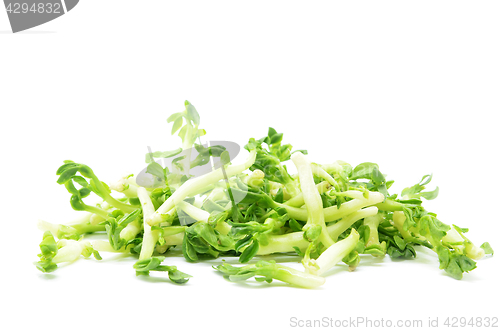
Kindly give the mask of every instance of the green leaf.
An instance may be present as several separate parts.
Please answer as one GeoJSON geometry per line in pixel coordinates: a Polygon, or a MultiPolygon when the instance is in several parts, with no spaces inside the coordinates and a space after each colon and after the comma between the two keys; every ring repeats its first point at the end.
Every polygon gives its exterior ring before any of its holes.
{"type": "Polygon", "coordinates": [[[476,263],[469,258],[463,255],[457,255],[453,254],[448,264],[445,269],[446,272],[456,279],[462,279],[464,272],[468,272],[476,268],[476,263]]]}
{"type": "Polygon", "coordinates": [[[137,219],[142,213],[142,209],[137,209],[131,213],[124,215],[122,211],[117,210],[113,211],[112,216],[100,224],[104,224],[108,236],[108,240],[110,244],[114,250],[119,251],[123,246],[128,244],[120,236],[121,231],[130,223],[137,219]]]}
{"type": "Polygon", "coordinates": [[[182,148],[180,148],[170,151],[158,151],[151,153],[147,153],[146,156],[146,163],[150,163],[154,161],[154,158],[169,158],[179,154],[182,152],[182,148]]]}
{"type": "Polygon", "coordinates": [[[224,150],[220,155],[221,164],[224,165],[226,165],[230,163],[230,156],[228,152],[229,151],[224,150]]]}
{"type": "Polygon", "coordinates": [[[174,282],[180,284],[186,283],[192,276],[191,276],[180,271],[175,266],[171,266],[161,265],[165,258],[166,257],[160,256],[153,257],[143,260],[138,261],[134,265],[137,275],[149,275],[149,271],[167,271],[169,279],[174,282]]]}
{"type": "Polygon", "coordinates": [[[78,171],[79,169],[79,167],[71,167],[67,169],[62,173],[61,173],[57,181],[58,184],[63,184],[70,180],[78,171]]]}
{"type": "Polygon", "coordinates": [[[463,273],[457,260],[451,260],[448,264],[444,270],[450,275],[454,278],[459,280],[463,278],[463,273]]]}
{"type": "Polygon", "coordinates": [[[420,196],[426,199],[427,200],[431,200],[436,199],[439,193],[439,187],[436,187],[436,189],[432,191],[424,192],[422,192],[421,191],[420,196]]]}
{"type": "Polygon", "coordinates": [[[353,169],[350,179],[352,180],[361,179],[371,179],[374,173],[374,171],[378,170],[378,165],[374,163],[369,162],[365,162],[360,164],[353,169]]]}
{"type": "Polygon", "coordinates": [[[91,168],[85,165],[81,164],[79,166],[79,171],[81,175],[87,178],[96,178],[96,177],[91,168]]]}
{"type": "Polygon", "coordinates": [[[432,180],[432,176],[434,175],[431,174],[429,175],[424,175],[421,180],[419,184],[419,185],[423,186],[428,184],[432,180]]]}
{"type": "MultiPolygon", "coordinates": [[[[225,210],[221,205],[209,199],[206,199],[203,203],[203,209],[210,213],[211,213],[212,221],[217,223],[217,221],[220,217],[224,217],[225,219],[225,215],[220,215],[218,214],[222,214],[226,211],[225,210]]],[[[210,217],[209,219],[209,223],[212,224],[210,220],[210,217]]]]}
{"type": "Polygon", "coordinates": [[[240,263],[246,263],[248,262],[255,256],[259,249],[259,245],[258,241],[254,239],[251,243],[252,244],[248,245],[240,256],[239,259],[240,263]]]}
{"type": "Polygon", "coordinates": [[[142,210],[141,209],[137,209],[137,210],[125,215],[118,221],[118,225],[122,227],[124,227],[130,223],[134,221],[142,214],[142,210]]]}
{"type": "Polygon", "coordinates": [[[488,242],[484,242],[480,247],[481,248],[484,250],[485,254],[489,254],[493,255],[494,253],[494,251],[488,242]]]}
{"type": "Polygon", "coordinates": [[[207,223],[203,222],[197,222],[196,224],[190,227],[186,230],[188,234],[194,235],[197,237],[201,238],[205,241],[210,245],[215,247],[218,246],[218,239],[213,228],[207,223]]]}
{"type": "Polygon", "coordinates": [[[270,127],[268,129],[268,137],[272,137],[277,134],[277,132],[274,128],[270,127]]]}
{"type": "Polygon", "coordinates": [[[196,251],[193,246],[190,242],[187,235],[185,235],[183,239],[182,248],[182,252],[185,259],[190,262],[194,262],[198,260],[198,256],[196,251]]]}
{"type": "Polygon", "coordinates": [[[182,127],[178,134],[178,135],[182,140],[184,143],[186,133],[188,129],[187,130],[187,125],[186,125],[182,127]]]}
{"type": "Polygon", "coordinates": [[[293,246],[294,251],[298,254],[296,255],[298,255],[303,258],[305,255],[305,253],[301,251],[299,247],[295,246],[293,246]]]}
{"type": "Polygon", "coordinates": [[[312,242],[319,238],[319,237],[321,233],[321,225],[315,224],[316,225],[309,226],[309,227],[304,233],[304,239],[305,239],[310,242],[312,242]]]}
{"type": "Polygon", "coordinates": [[[380,184],[379,186],[378,184],[377,191],[383,194],[385,196],[383,197],[388,197],[389,193],[387,188],[385,184],[380,184]]]}
{"type": "Polygon", "coordinates": [[[357,232],[359,233],[360,237],[360,241],[362,241],[367,242],[369,238],[370,234],[370,228],[366,225],[362,225],[357,228],[357,232]]]}
{"type": "Polygon", "coordinates": [[[358,266],[360,261],[360,258],[358,252],[355,250],[353,250],[342,259],[343,262],[349,266],[351,270],[358,266]]]}
{"type": "Polygon", "coordinates": [[[56,234],[56,237],[60,239],[67,239],[78,240],[80,239],[81,235],[75,228],[61,224],[58,226],[58,230],[56,234]]]}
{"type": "Polygon", "coordinates": [[[151,162],[147,167],[146,173],[148,173],[156,177],[162,181],[165,181],[165,176],[163,167],[159,164],[155,162],[151,162]]]}
{"type": "Polygon", "coordinates": [[[283,133],[277,133],[273,135],[270,140],[270,144],[273,145],[281,142],[283,137],[283,133]]]}
{"type": "Polygon", "coordinates": [[[454,229],[458,232],[462,234],[462,233],[466,233],[470,230],[467,228],[463,228],[453,224],[454,229]]]}
{"type": "Polygon", "coordinates": [[[218,271],[222,273],[225,277],[231,281],[243,281],[256,276],[261,281],[265,280],[268,284],[274,279],[276,279],[291,284],[302,287],[315,287],[321,285],[311,279],[309,274],[287,267],[281,265],[272,260],[266,261],[261,260],[254,264],[251,264],[240,267],[235,267],[225,263],[213,267],[218,271]]]}
{"type": "Polygon", "coordinates": [[[445,269],[448,265],[450,261],[451,258],[449,250],[443,246],[438,246],[436,249],[436,250],[440,264],[439,268],[441,269],[445,269]]]}
{"type": "Polygon", "coordinates": [[[289,222],[289,226],[294,232],[298,232],[302,231],[303,227],[299,222],[294,219],[290,219],[289,222]]]}
{"type": "Polygon", "coordinates": [[[387,248],[387,254],[392,258],[405,258],[407,259],[412,258],[416,256],[416,253],[413,247],[407,245],[405,249],[401,250],[395,246],[391,245],[387,248]]]}
{"type": "Polygon", "coordinates": [[[434,199],[438,196],[439,190],[437,186],[435,190],[427,192],[421,192],[425,189],[425,185],[426,185],[431,181],[432,177],[432,175],[425,175],[418,184],[413,185],[415,186],[405,188],[401,193],[401,196],[407,196],[411,199],[419,199],[422,197],[428,200],[430,200],[434,199]]]}
{"type": "Polygon", "coordinates": [[[468,272],[474,270],[476,267],[476,262],[464,255],[457,255],[456,258],[458,264],[463,272],[468,272]]]}
{"type": "MultiPolygon", "coordinates": [[[[253,240],[253,236],[250,234],[239,240],[235,243],[235,247],[234,247],[236,251],[239,251],[244,247],[250,244],[253,240]]],[[[233,229],[232,230],[233,232],[233,229]]],[[[241,234],[241,231],[240,232],[241,234]]]]}
{"type": "Polygon", "coordinates": [[[279,203],[283,203],[284,199],[284,193],[282,188],[280,187],[277,192],[275,197],[274,198],[275,201],[279,203]]]}
{"type": "Polygon", "coordinates": [[[402,251],[406,248],[406,243],[402,238],[398,236],[394,236],[394,241],[398,248],[402,251]]]}
{"type": "Polygon", "coordinates": [[[186,110],[188,119],[189,119],[193,122],[195,126],[198,126],[200,123],[200,117],[197,111],[193,105],[188,101],[186,99],[185,104],[186,110]]]}
{"type": "Polygon", "coordinates": [[[120,234],[121,228],[119,227],[118,226],[115,218],[110,218],[104,222],[106,231],[108,235],[108,240],[113,249],[117,251],[125,244],[124,240],[120,238],[120,234]]]}
{"type": "Polygon", "coordinates": [[[60,175],[67,171],[68,170],[72,168],[78,168],[79,166],[80,165],[71,161],[67,162],[65,161],[63,165],[59,167],[57,171],[56,170],[56,175],[60,175]]]}
{"type": "Polygon", "coordinates": [[[378,167],[379,166],[375,167],[374,167],[372,172],[371,179],[375,185],[380,185],[385,183],[386,181],[384,176],[380,171],[378,167]]]}
{"type": "Polygon", "coordinates": [[[40,261],[34,262],[34,265],[41,271],[45,273],[51,272],[57,269],[57,265],[51,261],[56,255],[58,251],[57,244],[53,236],[50,231],[46,231],[43,235],[43,239],[39,246],[41,251],[41,252],[38,256],[40,257],[40,261]]]}
{"type": "Polygon", "coordinates": [[[72,194],[80,196],[79,190],[76,188],[72,180],[69,180],[64,183],[65,188],[67,189],[70,194],[72,194]]]}
{"type": "Polygon", "coordinates": [[[178,118],[183,116],[183,113],[181,112],[177,112],[179,113],[175,113],[171,115],[167,118],[167,123],[169,123],[173,122],[178,119],[178,118]]]}
{"type": "Polygon", "coordinates": [[[49,273],[54,271],[57,269],[57,265],[50,260],[44,260],[42,261],[34,262],[34,264],[37,268],[39,270],[45,273],[49,273]]]}
{"type": "Polygon", "coordinates": [[[88,188],[85,187],[83,188],[78,191],[78,196],[79,194],[80,198],[84,198],[88,196],[89,196],[92,191],[88,188]]]}
{"type": "Polygon", "coordinates": [[[183,118],[182,117],[178,117],[174,122],[172,126],[171,134],[174,135],[182,126],[183,122],[183,118]]]}
{"type": "Polygon", "coordinates": [[[188,274],[182,272],[176,269],[175,270],[169,271],[168,274],[170,280],[175,283],[179,284],[183,284],[187,282],[192,276],[188,274]]]}
{"type": "Polygon", "coordinates": [[[322,230],[321,226],[316,224],[316,225],[309,226],[309,227],[304,233],[304,239],[305,239],[310,242],[313,242],[318,239],[320,235],[322,230]]]}
{"type": "Polygon", "coordinates": [[[134,264],[134,267],[137,271],[142,272],[148,272],[157,268],[162,263],[165,258],[166,257],[160,256],[155,256],[157,257],[153,257],[146,259],[138,261],[134,264]]]}
{"type": "Polygon", "coordinates": [[[97,250],[93,250],[92,255],[93,253],[94,258],[97,260],[102,260],[102,258],[98,251],[97,250]]]}
{"type": "Polygon", "coordinates": [[[41,243],[39,245],[41,252],[42,257],[45,259],[51,259],[56,255],[58,250],[56,241],[50,231],[46,231],[43,235],[43,239],[41,243]]]}
{"type": "Polygon", "coordinates": [[[86,206],[83,202],[78,195],[72,195],[70,199],[70,203],[73,209],[79,211],[84,211],[86,210],[86,206]]]}
{"type": "Polygon", "coordinates": [[[361,252],[364,254],[370,254],[375,257],[381,257],[385,255],[386,254],[386,250],[384,245],[382,244],[375,244],[367,247],[361,252]]]}
{"type": "Polygon", "coordinates": [[[197,135],[199,136],[197,137],[201,137],[205,135],[206,135],[206,130],[202,129],[198,129],[197,135]]]}
{"type": "Polygon", "coordinates": [[[87,181],[84,177],[80,176],[73,176],[72,179],[74,181],[80,185],[85,188],[89,186],[88,182],[87,181]]]}
{"type": "Polygon", "coordinates": [[[441,240],[446,234],[447,231],[450,230],[450,226],[447,225],[443,223],[433,216],[427,215],[423,217],[422,217],[420,221],[421,224],[421,234],[425,236],[427,235],[426,233],[422,231],[423,230],[427,230],[434,240],[437,241],[441,240]]]}

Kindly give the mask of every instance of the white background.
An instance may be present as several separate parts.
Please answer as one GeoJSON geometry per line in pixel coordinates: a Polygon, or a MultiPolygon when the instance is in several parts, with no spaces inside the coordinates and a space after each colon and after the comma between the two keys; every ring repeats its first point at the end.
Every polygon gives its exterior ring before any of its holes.
{"type": "Polygon", "coordinates": [[[290,328],[290,318],[307,319],[332,318],[336,320],[363,317],[380,320],[422,319],[425,327],[429,318],[464,317],[498,317],[498,257],[478,261],[478,268],[458,281],[443,274],[433,251],[419,250],[417,259],[407,262],[364,258],[356,271],[350,274],[340,263],[321,289],[307,290],[287,287],[277,282],[272,286],[230,284],[211,269],[211,262],[188,264],[180,255],[166,260],[195,277],[184,286],[175,286],[157,274],[148,281],[135,278],[133,260],[103,254],[105,261],[81,260],[46,276],[33,267],[42,233],[35,227],[38,219],[62,223],[74,217],[66,190],[56,184],[55,171],[65,158],[90,165],[103,181],[112,181],[124,173],[141,171],[148,145],[154,150],[175,149],[180,143],[165,120],[171,113],[181,111],[186,98],[198,108],[208,139],[223,139],[245,144],[250,137],[261,138],[271,125],[284,134],[284,141],[309,151],[310,159],[319,163],[342,159],[354,165],[366,161],[377,162],[390,179],[396,180],[394,193],[419,181],[425,173],[435,174],[431,187],[440,186],[440,197],[426,204],[444,222],[470,228],[469,238],[478,244],[487,241],[500,250],[498,203],[500,79],[500,4],[496,1],[365,1],[345,2],[323,1],[97,1],[85,0],[63,17],[23,33],[11,34],[6,12],[0,9],[0,76],[2,207],[1,324],[4,330],[65,328],[72,330],[131,330],[139,328],[159,330],[216,326],[221,329],[278,330],[290,328]]]}

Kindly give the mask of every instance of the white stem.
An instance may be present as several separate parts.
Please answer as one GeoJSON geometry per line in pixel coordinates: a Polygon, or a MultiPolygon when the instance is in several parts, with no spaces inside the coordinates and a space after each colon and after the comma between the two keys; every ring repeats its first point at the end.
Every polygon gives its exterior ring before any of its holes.
{"type": "Polygon", "coordinates": [[[303,251],[309,246],[309,242],[303,238],[304,232],[300,231],[301,232],[293,232],[285,234],[279,235],[269,235],[269,243],[266,245],[260,245],[257,255],[267,255],[275,253],[293,252],[294,251],[293,247],[296,247],[303,251]]]}
{"type": "Polygon", "coordinates": [[[210,215],[211,214],[206,211],[196,207],[184,201],[180,201],[176,206],[177,209],[183,211],[197,221],[209,222],[208,221],[210,215]]]}
{"type": "MultiPolygon", "coordinates": [[[[406,220],[406,215],[401,211],[394,211],[393,216],[393,224],[405,240],[409,241],[413,239],[412,234],[409,229],[408,231],[404,229],[404,224],[406,220]]],[[[419,239],[425,241],[427,241],[427,239],[419,234],[417,233],[413,233],[414,236],[419,239]]]]}
{"type": "Polygon", "coordinates": [[[297,152],[292,154],[291,158],[297,169],[299,177],[300,187],[304,200],[308,215],[306,226],[317,225],[321,226],[322,230],[319,238],[322,243],[327,247],[334,243],[326,231],[326,227],[324,219],[323,204],[321,197],[315,184],[310,161],[300,152],[297,152]]]}
{"type": "Polygon", "coordinates": [[[100,252],[111,252],[115,253],[118,252],[126,252],[125,246],[124,248],[123,246],[120,250],[116,251],[111,245],[108,241],[100,240],[95,240],[93,241],[92,242],[92,247],[96,250],[100,252]]]}
{"type": "Polygon", "coordinates": [[[194,129],[191,125],[188,124],[186,128],[186,132],[183,141],[182,147],[184,156],[186,157],[182,160],[184,170],[183,168],[184,175],[189,176],[191,159],[191,150],[193,143],[190,138],[194,129]]]}
{"type": "Polygon", "coordinates": [[[221,222],[220,222],[216,225],[215,230],[217,230],[220,234],[225,235],[227,235],[231,230],[231,226],[224,221],[223,221],[221,222]]]}
{"type": "Polygon", "coordinates": [[[163,245],[157,245],[155,250],[160,254],[164,254],[168,249],[170,246],[165,244],[163,245]]]}
{"type": "Polygon", "coordinates": [[[137,197],[137,186],[129,185],[129,187],[125,190],[122,192],[126,197],[130,198],[137,197]]]}
{"type": "MultiPolygon", "coordinates": [[[[91,222],[92,218],[92,216],[96,215],[88,212],[82,212],[82,215],[78,218],[70,222],[63,224],[56,224],[41,220],[38,221],[37,225],[38,229],[44,232],[46,231],[50,231],[54,237],[57,237],[59,230],[61,225],[66,226],[70,226],[84,224],[88,222],[91,222]]],[[[91,223],[93,225],[97,225],[92,223],[91,223]]]]}
{"type": "Polygon", "coordinates": [[[474,260],[478,260],[484,257],[485,255],[485,250],[479,247],[470,242],[465,244],[465,250],[466,256],[474,260]]]}
{"type": "Polygon", "coordinates": [[[58,249],[56,256],[52,260],[55,264],[63,262],[70,262],[74,261],[78,259],[82,253],[83,249],[84,249],[90,245],[90,242],[86,241],[79,241],[62,239],[58,241],[58,246],[63,246],[58,249]]]}
{"type": "Polygon", "coordinates": [[[86,223],[90,221],[92,216],[95,215],[95,214],[87,212],[82,212],[82,215],[74,220],[63,225],[71,226],[75,224],[81,224],[86,223]]]}
{"type": "Polygon", "coordinates": [[[184,232],[173,235],[166,236],[164,237],[165,241],[165,245],[173,246],[182,245],[184,236],[184,232]]]}
{"type": "Polygon", "coordinates": [[[217,187],[213,189],[207,197],[206,200],[210,200],[214,202],[218,200],[222,200],[227,198],[226,194],[223,188],[219,187],[217,187]]]}
{"type": "MultiPolygon", "coordinates": [[[[342,193],[343,195],[354,198],[354,199],[341,204],[340,209],[336,206],[332,206],[324,209],[325,222],[331,222],[344,217],[362,208],[382,202],[384,199],[384,195],[379,192],[369,192],[368,198],[364,198],[363,193],[358,191],[347,191],[342,193]]],[[[289,216],[297,220],[306,221],[308,216],[307,210],[300,208],[286,206],[289,216]]]]}
{"type": "Polygon", "coordinates": [[[43,232],[50,231],[53,236],[56,238],[59,230],[59,225],[57,224],[55,224],[41,220],[39,220],[37,224],[38,229],[42,231],[43,232]]]}
{"type": "Polygon", "coordinates": [[[98,225],[102,222],[106,220],[105,218],[101,216],[96,214],[92,214],[90,217],[89,223],[92,225],[98,225]]]}
{"type": "Polygon", "coordinates": [[[462,237],[454,227],[451,227],[451,228],[442,239],[443,242],[452,243],[463,243],[464,241],[463,237],[462,237]]]}
{"type": "Polygon", "coordinates": [[[109,186],[110,189],[117,192],[123,193],[125,196],[130,197],[136,197],[137,195],[137,189],[138,185],[136,184],[135,179],[132,175],[125,175],[115,182],[111,183],[109,186]]]}
{"type": "Polygon", "coordinates": [[[248,185],[254,187],[258,187],[262,186],[265,175],[261,170],[257,169],[253,171],[249,176],[245,177],[244,182],[248,185]]]}
{"type": "Polygon", "coordinates": [[[365,217],[363,224],[367,226],[370,230],[370,233],[368,241],[366,243],[366,247],[373,245],[379,244],[378,226],[383,219],[382,215],[377,213],[376,215],[365,217]]]}
{"type": "Polygon", "coordinates": [[[333,266],[339,262],[352,251],[355,247],[359,240],[359,233],[354,229],[352,229],[350,235],[346,238],[331,245],[328,249],[323,252],[315,262],[319,269],[311,268],[307,268],[306,272],[307,271],[317,275],[321,275],[330,270],[333,266]]]}
{"type": "Polygon", "coordinates": [[[137,235],[142,229],[141,224],[140,226],[139,220],[136,219],[125,226],[125,227],[120,233],[120,238],[125,240],[128,241],[134,239],[137,235]]]}
{"type": "Polygon", "coordinates": [[[342,167],[338,162],[336,162],[329,164],[325,164],[321,165],[321,168],[330,173],[335,173],[337,174],[341,172],[343,168],[342,167]]]}
{"type": "MultiPolygon", "coordinates": [[[[289,206],[296,207],[300,207],[305,204],[304,203],[304,197],[302,191],[295,196],[284,203],[285,204],[289,206]]],[[[322,182],[316,185],[316,187],[320,195],[321,194],[327,192],[330,187],[331,187],[329,183],[325,181],[322,182]]]]}
{"type": "Polygon", "coordinates": [[[370,206],[372,207],[365,208],[351,214],[340,220],[336,223],[327,227],[327,230],[332,239],[335,241],[339,238],[337,237],[349,228],[349,227],[357,221],[363,218],[375,215],[378,213],[378,208],[374,206],[370,206]]]}
{"type": "MultiPolygon", "coordinates": [[[[158,232],[151,230],[151,226],[144,221],[144,232],[141,250],[139,260],[149,259],[152,255],[158,238],[158,232]]],[[[137,191],[138,195],[143,211],[143,215],[144,219],[151,216],[155,211],[154,206],[151,200],[147,191],[144,187],[139,187],[137,191]]]]}
{"type": "MultiPolygon", "coordinates": [[[[176,205],[190,195],[194,195],[208,186],[217,182],[224,178],[223,172],[221,168],[219,168],[209,173],[199,177],[191,178],[177,189],[156,211],[151,217],[145,217],[145,222],[152,226],[162,222],[162,214],[166,213],[176,205]]],[[[250,167],[255,162],[256,150],[252,150],[248,158],[244,163],[239,165],[229,166],[225,169],[227,176],[231,177],[244,171],[250,167]]]]}
{"type": "Polygon", "coordinates": [[[339,187],[337,182],[331,175],[318,165],[313,163],[314,164],[311,164],[313,172],[315,175],[325,180],[331,185],[336,188],[338,188],[339,187]]]}

